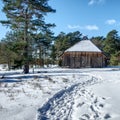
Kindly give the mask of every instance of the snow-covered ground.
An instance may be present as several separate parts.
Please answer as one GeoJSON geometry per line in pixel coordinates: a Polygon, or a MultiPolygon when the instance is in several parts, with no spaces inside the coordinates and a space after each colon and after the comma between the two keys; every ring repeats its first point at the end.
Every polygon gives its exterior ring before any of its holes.
{"type": "Polygon", "coordinates": [[[120,120],[120,68],[115,68],[89,69],[91,68],[85,69],[73,69],[53,68],[45,69],[39,69],[35,70],[34,74],[32,73],[32,69],[30,74],[23,74],[21,70],[11,71],[0,71],[0,120],[108,120],[120,120]]]}

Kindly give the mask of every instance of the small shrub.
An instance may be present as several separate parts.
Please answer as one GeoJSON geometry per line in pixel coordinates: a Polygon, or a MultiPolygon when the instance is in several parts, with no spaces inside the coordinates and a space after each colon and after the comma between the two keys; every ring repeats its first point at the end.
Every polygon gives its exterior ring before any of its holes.
{"type": "Polygon", "coordinates": [[[36,76],[34,76],[34,79],[38,79],[39,78],[36,74],[36,76]]]}
{"type": "Polygon", "coordinates": [[[24,88],[23,87],[22,90],[24,94],[25,92],[24,88]]]}
{"type": "Polygon", "coordinates": [[[39,88],[41,91],[42,87],[39,83],[34,83],[33,86],[34,84],[34,88],[39,88]]]}
{"type": "Polygon", "coordinates": [[[63,82],[66,82],[64,83],[68,82],[68,79],[67,78],[63,78],[63,82]]]}
{"type": "Polygon", "coordinates": [[[118,59],[115,55],[112,55],[110,61],[110,65],[114,65],[115,66],[119,64],[119,60],[118,59]]]}
{"type": "Polygon", "coordinates": [[[5,83],[4,86],[6,89],[8,87],[8,83],[5,83]]]}

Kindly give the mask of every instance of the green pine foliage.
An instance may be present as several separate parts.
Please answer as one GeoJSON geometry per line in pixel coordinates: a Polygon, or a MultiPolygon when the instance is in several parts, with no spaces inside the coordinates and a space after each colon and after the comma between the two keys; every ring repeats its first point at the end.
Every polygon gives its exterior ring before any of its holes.
{"type": "Polygon", "coordinates": [[[103,50],[104,44],[103,43],[105,39],[103,36],[99,36],[95,37],[92,37],[91,39],[94,44],[101,50],[103,50]]]}
{"type": "Polygon", "coordinates": [[[63,32],[60,33],[55,39],[54,47],[54,51],[51,52],[56,52],[53,54],[56,54],[56,60],[59,60],[61,56],[64,52],[64,51],[76,43],[82,39],[82,34],[78,31],[74,31],[76,32],[71,32],[67,34],[66,34],[63,32]]]}
{"type": "Polygon", "coordinates": [[[115,30],[110,31],[107,35],[106,40],[105,38],[103,45],[104,43],[104,48],[103,49],[106,54],[107,52],[107,54],[110,59],[110,65],[119,65],[120,61],[118,58],[120,57],[120,54],[118,54],[120,50],[120,37],[118,36],[118,32],[115,30]]]}
{"type": "Polygon", "coordinates": [[[114,55],[118,50],[119,52],[120,47],[119,49],[120,39],[118,35],[118,32],[115,30],[113,30],[108,33],[106,38],[104,42],[104,49],[103,49],[110,57],[113,53],[114,55]]]}
{"type": "MultiPolygon", "coordinates": [[[[23,72],[28,73],[29,71],[29,62],[30,64],[29,57],[29,53],[30,43],[33,39],[33,33],[35,37],[37,35],[35,34],[41,33],[45,33],[45,34],[50,31],[50,28],[55,26],[54,24],[46,23],[45,22],[44,16],[46,16],[48,12],[49,13],[54,13],[55,11],[55,10],[51,8],[48,4],[48,0],[2,0],[4,5],[3,8],[3,12],[6,14],[7,20],[2,20],[0,21],[3,25],[7,25],[8,26],[14,31],[23,31],[23,39],[26,44],[24,47],[24,54],[23,52],[24,59],[24,63],[25,71],[23,72]]],[[[21,39],[20,37],[19,39],[21,39]]]]}
{"type": "Polygon", "coordinates": [[[120,51],[117,52],[111,56],[110,63],[110,65],[112,65],[116,66],[120,65],[120,51]]]}

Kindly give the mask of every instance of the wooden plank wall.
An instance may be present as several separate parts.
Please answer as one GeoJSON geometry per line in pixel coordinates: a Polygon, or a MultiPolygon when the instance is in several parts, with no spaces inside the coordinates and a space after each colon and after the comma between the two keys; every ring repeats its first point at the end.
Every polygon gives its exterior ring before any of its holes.
{"type": "Polygon", "coordinates": [[[73,68],[84,68],[89,67],[93,68],[100,67],[104,67],[105,65],[105,57],[102,53],[94,52],[68,52],[64,53],[62,61],[63,66],[73,68]]]}

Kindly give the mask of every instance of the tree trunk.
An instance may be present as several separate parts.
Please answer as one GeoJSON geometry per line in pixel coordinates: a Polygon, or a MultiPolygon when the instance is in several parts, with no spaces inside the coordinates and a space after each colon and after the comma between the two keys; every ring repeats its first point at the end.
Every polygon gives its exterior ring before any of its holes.
{"type": "Polygon", "coordinates": [[[29,73],[29,64],[26,63],[24,66],[24,72],[25,74],[29,73]]]}
{"type": "Polygon", "coordinates": [[[24,72],[25,74],[29,73],[29,51],[28,48],[29,48],[28,44],[29,46],[28,41],[28,18],[27,14],[28,10],[26,7],[25,14],[25,28],[24,35],[24,39],[26,42],[26,44],[24,50],[24,56],[25,60],[24,65],[24,72]]]}

